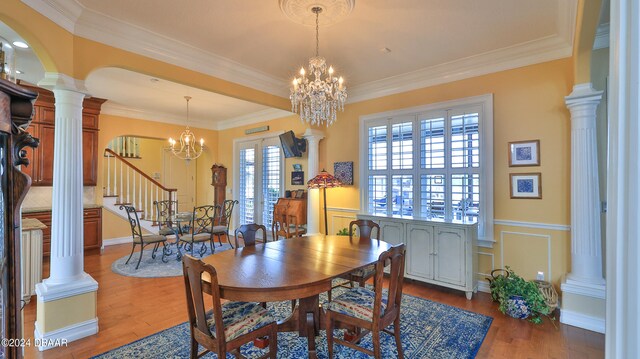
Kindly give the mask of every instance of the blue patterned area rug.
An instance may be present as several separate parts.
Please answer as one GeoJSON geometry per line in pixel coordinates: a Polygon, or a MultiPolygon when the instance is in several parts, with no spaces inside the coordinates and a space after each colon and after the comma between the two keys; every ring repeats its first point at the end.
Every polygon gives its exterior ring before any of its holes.
{"type": "MultiPolygon", "coordinates": [[[[405,358],[417,359],[426,358],[454,358],[458,359],[475,357],[491,325],[493,318],[424,299],[404,294],[402,302],[401,313],[401,335],[405,358]]],[[[94,357],[100,359],[133,358],[189,358],[189,350],[190,336],[188,322],[176,326],[94,357]]],[[[298,338],[297,333],[278,333],[278,358],[308,358],[306,338],[298,338]]],[[[341,359],[371,358],[365,354],[340,345],[334,345],[334,357],[341,359]]],[[[382,333],[381,338],[383,358],[393,358],[398,357],[393,336],[382,333]]],[[[278,319],[285,319],[290,313],[290,302],[268,303],[269,309],[273,310],[278,319]]],[[[316,340],[318,358],[327,358],[327,345],[325,331],[322,330],[316,340]]],[[[254,347],[252,343],[242,347],[242,354],[250,358],[255,358],[266,352],[254,347]]],[[[364,347],[372,348],[370,333],[360,342],[364,347]]],[[[218,358],[215,354],[210,353],[203,358],[218,358]]],[[[229,353],[226,358],[234,358],[229,353]]],[[[320,299],[326,301],[324,294],[320,299]]]]}
{"type": "MultiPolygon", "coordinates": [[[[136,267],[140,254],[140,247],[136,246],[136,250],[127,265],[126,263],[129,254],[113,262],[111,268],[113,272],[124,276],[148,278],[169,277],[182,276],[182,263],[178,258],[176,245],[172,243],[169,247],[171,254],[165,258],[166,263],[162,261],[162,254],[161,249],[158,249],[155,259],[152,256],[153,245],[149,245],[144,249],[143,256],[138,269],[136,271],[136,267]]],[[[206,251],[201,256],[199,252],[201,245],[197,244],[194,250],[194,256],[199,258],[211,255],[211,249],[207,242],[205,247],[206,251]]],[[[215,253],[232,249],[228,243],[223,243],[221,247],[216,241],[215,253]]],[[[181,248],[182,253],[191,253],[181,248]]]]}

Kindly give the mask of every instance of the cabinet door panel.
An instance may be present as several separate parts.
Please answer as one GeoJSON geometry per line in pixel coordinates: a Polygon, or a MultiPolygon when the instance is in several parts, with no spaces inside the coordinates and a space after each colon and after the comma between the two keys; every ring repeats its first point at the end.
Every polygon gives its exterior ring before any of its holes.
{"type": "Polygon", "coordinates": [[[435,260],[434,273],[434,279],[443,282],[459,285],[465,285],[465,273],[466,269],[465,260],[465,235],[463,230],[444,228],[436,228],[434,238],[434,256],[435,260]]]}
{"type": "Polygon", "coordinates": [[[83,130],[82,136],[83,136],[83,184],[86,186],[95,186],[97,183],[97,162],[98,154],[97,156],[98,146],[98,132],[94,130],[83,130]]]}
{"type": "Polygon", "coordinates": [[[40,185],[45,186],[49,186],[53,185],[53,174],[54,152],[54,140],[55,136],[54,134],[55,128],[51,125],[42,124],[40,131],[40,142],[39,151],[41,156],[40,161],[41,162],[40,185]]]}
{"type": "Polygon", "coordinates": [[[393,245],[404,243],[404,225],[401,223],[385,221],[380,221],[379,226],[380,224],[381,237],[380,239],[384,241],[393,245]]]}
{"type": "Polygon", "coordinates": [[[406,240],[407,244],[407,273],[427,279],[433,279],[433,227],[429,226],[407,225],[407,236],[406,240]]]}
{"type": "Polygon", "coordinates": [[[100,241],[101,233],[101,222],[100,218],[84,218],[84,248],[86,249],[99,248],[101,245],[101,239],[100,241]]]}
{"type": "Polygon", "coordinates": [[[55,109],[54,107],[50,107],[42,106],[39,113],[40,117],[38,120],[39,122],[51,124],[53,125],[55,122],[55,109]]]}

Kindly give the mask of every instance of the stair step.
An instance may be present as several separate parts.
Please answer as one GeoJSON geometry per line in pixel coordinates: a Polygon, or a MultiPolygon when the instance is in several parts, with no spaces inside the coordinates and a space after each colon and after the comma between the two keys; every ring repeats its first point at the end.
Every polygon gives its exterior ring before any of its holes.
{"type": "Polygon", "coordinates": [[[129,206],[133,203],[129,202],[117,202],[113,205],[119,206],[120,205],[127,205],[129,206]]]}
{"type": "Polygon", "coordinates": [[[120,196],[117,195],[103,195],[103,198],[116,198],[120,196]]]}

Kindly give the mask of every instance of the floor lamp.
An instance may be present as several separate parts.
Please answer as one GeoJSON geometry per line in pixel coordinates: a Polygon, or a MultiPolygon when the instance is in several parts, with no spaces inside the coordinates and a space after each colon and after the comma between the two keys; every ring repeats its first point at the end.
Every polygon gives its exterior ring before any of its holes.
{"type": "Polygon", "coordinates": [[[323,190],[323,197],[324,201],[323,204],[324,216],[325,234],[328,235],[327,211],[326,202],[326,188],[342,187],[342,183],[336,178],[332,175],[323,169],[320,173],[313,178],[308,181],[307,185],[309,189],[320,188],[323,190]]]}

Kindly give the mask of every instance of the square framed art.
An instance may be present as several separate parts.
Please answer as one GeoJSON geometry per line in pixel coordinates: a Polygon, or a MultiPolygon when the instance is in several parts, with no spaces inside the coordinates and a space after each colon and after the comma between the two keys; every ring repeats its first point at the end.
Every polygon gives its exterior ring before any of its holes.
{"type": "Polygon", "coordinates": [[[528,140],[526,141],[521,141],[509,142],[509,167],[526,166],[540,166],[540,140],[528,140]]]}
{"type": "Polygon", "coordinates": [[[542,199],[541,173],[510,173],[510,198],[515,199],[542,199]]]}
{"type": "Polygon", "coordinates": [[[334,162],[334,176],[344,185],[353,185],[353,162],[334,162]]]}

